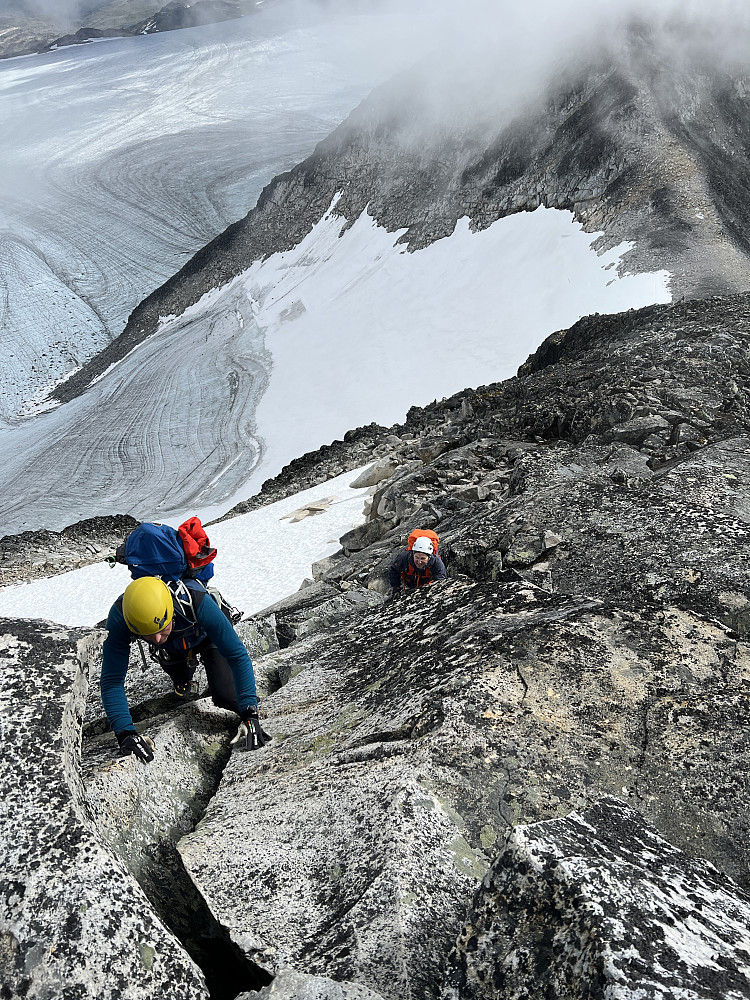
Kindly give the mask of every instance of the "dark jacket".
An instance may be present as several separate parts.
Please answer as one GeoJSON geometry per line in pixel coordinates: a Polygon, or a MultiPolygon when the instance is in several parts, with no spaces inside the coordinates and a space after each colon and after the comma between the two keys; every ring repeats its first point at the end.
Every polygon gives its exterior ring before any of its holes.
{"type": "Polygon", "coordinates": [[[443,580],[447,579],[447,573],[445,565],[437,555],[432,555],[423,570],[419,570],[414,566],[412,550],[403,550],[395,559],[388,572],[388,580],[393,590],[398,592],[402,588],[409,590],[443,580]]]}
{"type": "MultiPolygon", "coordinates": [[[[247,651],[230,622],[224,615],[216,601],[204,591],[194,603],[196,622],[182,612],[178,600],[174,601],[173,631],[163,648],[175,658],[209,638],[228,662],[233,676],[238,706],[241,712],[249,706],[258,706],[253,668],[247,651]]],[[[102,703],[112,730],[116,733],[135,728],[132,721],[124,688],[130,653],[130,644],[138,639],[128,628],[122,614],[122,602],[120,597],[111,607],[106,625],[109,634],[104,642],[100,687],[102,703]]],[[[202,585],[191,583],[191,590],[195,587],[203,590],[202,585]]]]}

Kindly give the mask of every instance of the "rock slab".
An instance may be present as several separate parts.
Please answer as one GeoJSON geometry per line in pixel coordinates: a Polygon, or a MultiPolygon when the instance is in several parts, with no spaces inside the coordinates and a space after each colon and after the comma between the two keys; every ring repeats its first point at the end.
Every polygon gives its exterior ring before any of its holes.
{"type": "MultiPolygon", "coordinates": [[[[0,639],[0,735],[3,745],[0,773],[0,996],[44,1000],[96,1000],[109,995],[136,1000],[165,996],[179,1000],[201,1000],[209,995],[201,972],[156,916],[141,889],[120,861],[98,837],[88,812],[80,767],[81,726],[87,689],[88,640],[83,630],[66,630],[50,623],[3,621],[0,639]]],[[[115,765],[126,769],[138,766],[132,757],[115,765]]]]}
{"type": "Polygon", "coordinates": [[[513,829],[506,846],[486,876],[452,959],[452,967],[442,1000],[527,1000],[530,996],[562,999],[605,997],[609,1000],[737,1000],[750,996],[750,897],[710,864],[690,857],[668,843],[635,811],[614,797],[606,797],[582,814],[513,829]]]}

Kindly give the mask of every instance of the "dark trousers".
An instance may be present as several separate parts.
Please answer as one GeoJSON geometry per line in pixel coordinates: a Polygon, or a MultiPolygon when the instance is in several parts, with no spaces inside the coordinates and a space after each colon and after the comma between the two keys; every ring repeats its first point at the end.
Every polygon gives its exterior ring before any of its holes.
{"type": "Polygon", "coordinates": [[[162,667],[176,684],[185,684],[191,680],[197,668],[197,653],[204,667],[212,700],[216,706],[239,713],[233,676],[228,662],[219,652],[216,646],[208,640],[206,640],[183,656],[170,655],[160,650],[160,662],[162,667]]]}

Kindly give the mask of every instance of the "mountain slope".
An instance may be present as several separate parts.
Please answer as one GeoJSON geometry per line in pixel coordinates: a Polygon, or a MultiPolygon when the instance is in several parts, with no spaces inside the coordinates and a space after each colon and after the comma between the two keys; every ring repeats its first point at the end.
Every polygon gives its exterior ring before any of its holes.
{"type": "Polygon", "coordinates": [[[568,214],[540,208],[536,213],[512,216],[475,235],[464,224],[452,237],[410,255],[365,217],[339,238],[343,221],[332,213],[292,252],[272,256],[182,315],[165,321],[157,332],[111,368],[82,395],[18,427],[0,430],[0,443],[7,456],[0,475],[0,530],[14,531],[43,526],[56,530],[91,515],[127,513],[139,518],[162,520],[190,511],[213,517],[251,493],[296,456],[346,432],[347,427],[372,420],[385,424],[401,419],[410,403],[422,403],[479,381],[511,374],[548,332],[594,310],[608,312],[665,298],[664,274],[620,277],[612,272],[621,250],[599,257],[568,214]]]}
{"type": "Polygon", "coordinates": [[[746,236],[749,208],[742,194],[750,180],[748,77],[740,70],[720,71],[699,50],[673,51],[674,42],[635,24],[619,49],[602,53],[556,77],[545,96],[516,109],[503,103],[503,95],[469,89],[457,105],[448,77],[437,97],[433,78],[418,70],[379,89],[300,165],[269,184],[248,216],[221,234],[133,312],[122,335],[109,349],[56,391],[55,398],[66,399],[81,391],[94,375],[155,329],[159,316],[178,314],[208,291],[232,279],[255,260],[296,245],[323,216],[337,195],[336,211],[352,224],[365,210],[389,231],[406,230],[400,238],[413,250],[450,235],[463,215],[478,230],[507,215],[544,206],[571,210],[589,232],[603,232],[599,246],[610,247],[626,239],[636,244],[625,262],[630,271],[669,269],[674,297],[732,293],[750,288],[750,248],[746,236]]]}
{"type": "Polygon", "coordinates": [[[135,36],[213,23],[244,16],[258,9],[255,0],[199,0],[190,4],[172,0],[162,6],[155,0],[101,0],[73,5],[61,3],[58,8],[52,3],[27,3],[10,0],[0,6],[0,59],[47,51],[56,47],[83,43],[92,39],[135,36]]]}
{"type": "Polygon", "coordinates": [[[730,150],[733,176],[745,171],[743,75],[733,70],[719,73],[699,53],[671,53],[662,37],[634,28],[619,50],[578,53],[581,61],[534,103],[477,80],[451,97],[460,62],[435,91],[418,73],[394,81],[373,95],[303,163],[268,186],[253,213],[211,244],[133,314],[123,337],[55,391],[55,399],[70,401],[32,426],[2,436],[11,456],[6,479],[29,484],[25,508],[7,489],[1,510],[8,532],[43,524],[52,529],[101,512],[163,517],[196,506],[213,514],[252,492],[295,456],[370,420],[386,424],[400,418],[407,406],[510,374],[543,337],[590,312],[612,312],[667,299],[666,281],[676,293],[747,287],[747,256],[740,241],[745,211],[721,149],[730,150]],[[201,371],[186,407],[182,368],[188,355],[201,371]],[[78,435],[73,477],[59,463],[59,448],[78,435]],[[430,378],[416,378],[410,358],[433,358],[430,378]],[[583,221],[556,226],[564,205],[583,221]],[[581,235],[580,224],[591,230],[583,254],[581,235]]]}
{"type": "MultiPolygon", "coordinates": [[[[14,835],[3,840],[10,887],[23,881],[27,843],[40,873],[25,893],[6,894],[18,962],[3,973],[12,992],[36,949],[71,938],[55,966],[61,987],[75,981],[84,997],[99,995],[74,960],[82,952],[98,954],[109,928],[73,919],[90,898],[73,879],[52,910],[37,904],[66,871],[96,872],[106,842],[125,865],[98,904],[113,915],[139,895],[141,925],[155,927],[163,916],[165,879],[184,873],[245,956],[272,977],[289,965],[299,977],[329,977],[356,996],[469,1000],[521,1000],[534,994],[539,977],[574,983],[573,995],[639,990],[695,998],[748,994],[747,952],[749,791],[747,733],[750,681],[750,294],[587,318],[546,340],[515,377],[413,409],[400,427],[361,427],[333,445],[295,461],[251,503],[258,505],[374,459],[369,521],[341,538],[341,551],[311,568],[316,581],[244,625],[259,680],[264,725],[275,739],[257,755],[227,752],[235,724],[204,701],[176,706],[165,674],[135,666],[127,678],[142,730],[155,738],[156,758],[148,768],[118,759],[112,735],[104,733],[96,687],[102,634],[5,621],[3,693],[22,738],[10,747],[61,747],[69,764],[53,789],[60,809],[42,810],[14,792],[20,772],[30,787],[48,774],[48,755],[13,752],[0,783],[14,835]],[[450,581],[385,604],[387,567],[414,526],[437,529],[450,581]],[[186,791],[219,768],[224,776],[186,810],[186,791]],[[57,711],[40,711],[38,662],[43,662],[57,711]],[[84,833],[90,845],[86,860],[71,850],[84,833]],[[71,800],[82,820],[65,827],[71,800]]],[[[138,927],[123,925],[106,952],[113,975],[130,969],[138,927]]],[[[154,933],[155,975],[167,960],[186,977],[192,966],[172,941],[154,933]]],[[[281,972],[273,994],[287,1000],[296,995],[281,972]]],[[[151,996],[152,980],[135,978],[133,996],[151,996]]],[[[177,939],[188,944],[189,926],[176,924],[177,939]]],[[[34,967],[34,988],[48,966],[34,967]]]]}

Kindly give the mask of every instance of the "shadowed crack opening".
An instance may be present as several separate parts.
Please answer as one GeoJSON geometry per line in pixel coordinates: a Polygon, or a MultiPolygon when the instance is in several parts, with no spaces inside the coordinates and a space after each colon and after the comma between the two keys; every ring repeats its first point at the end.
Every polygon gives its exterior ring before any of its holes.
{"type": "MultiPolygon", "coordinates": [[[[128,778],[107,779],[118,772],[117,751],[112,734],[94,735],[89,731],[83,747],[83,768],[89,806],[100,836],[139,884],[159,920],[169,929],[204,974],[210,1000],[234,1000],[240,993],[260,990],[274,978],[250,960],[231,939],[227,930],[218,922],[185,867],[178,850],[179,841],[197,826],[216,792],[231,754],[228,737],[217,736],[216,719],[206,721],[189,710],[175,716],[173,710],[145,721],[166,726],[178,734],[176,746],[184,742],[186,758],[199,768],[200,776],[191,789],[185,789],[177,764],[174,775],[159,769],[159,756],[150,766],[140,765],[128,774],[132,757],[123,762],[128,778]],[[124,814],[121,809],[132,801],[132,807],[124,814]],[[210,749],[206,748],[206,738],[211,738],[210,749]]],[[[166,752],[167,743],[157,735],[156,755],[166,752]]]]}
{"type": "Polygon", "coordinates": [[[144,859],[144,866],[137,879],[162,922],[170,929],[203,972],[211,1000],[234,1000],[242,992],[259,990],[274,978],[248,959],[213,915],[185,869],[175,845],[165,841],[153,848],[144,859]]]}
{"type": "MultiPolygon", "coordinates": [[[[137,725],[146,723],[150,720],[167,713],[182,710],[186,703],[209,696],[207,687],[197,697],[181,698],[171,692],[162,694],[156,697],[129,706],[132,720],[137,725]]],[[[105,717],[88,722],[83,728],[83,739],[89,739],[109,733],[111,728],[105,717]]]]}

